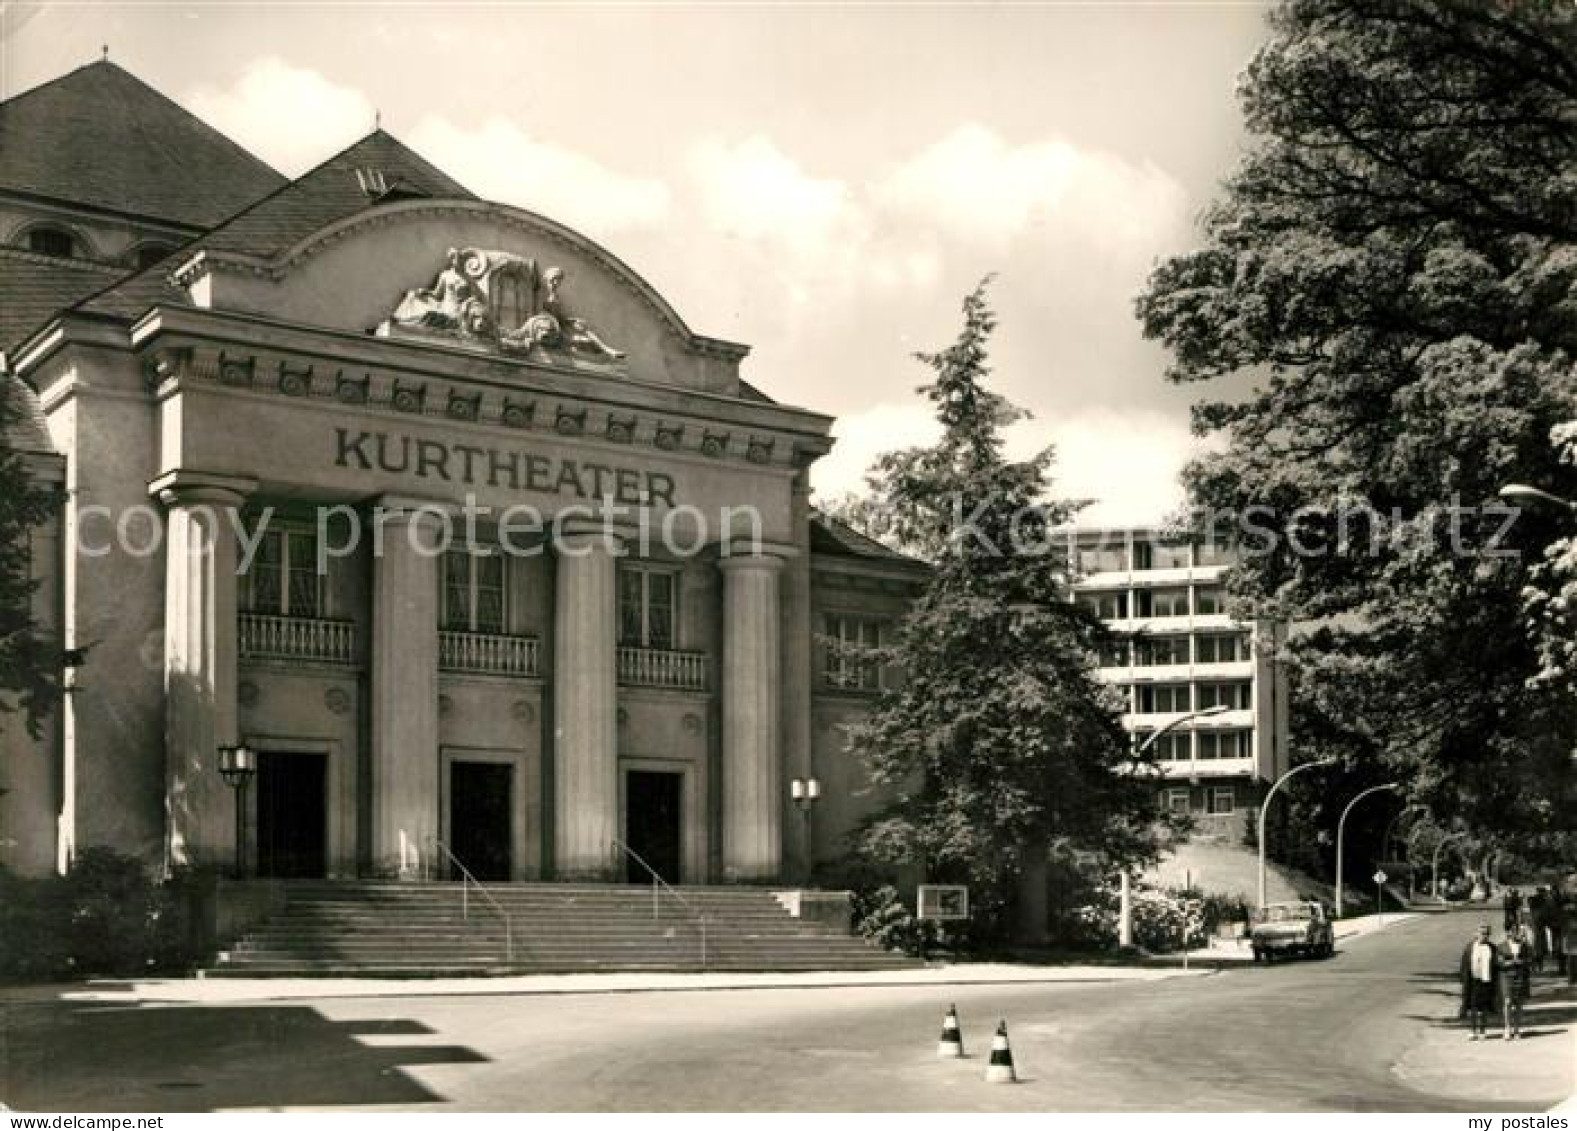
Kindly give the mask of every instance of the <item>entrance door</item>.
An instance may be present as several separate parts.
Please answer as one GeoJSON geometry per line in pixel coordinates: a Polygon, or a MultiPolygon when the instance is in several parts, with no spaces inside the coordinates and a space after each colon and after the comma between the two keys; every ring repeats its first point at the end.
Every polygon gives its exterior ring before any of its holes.
{"type": "MultiPolygon", "coordinates": [[[[455,760],[450,763],[450,846],[453,853],[477,879],[485,881],[508,881],[512,875],[512,789],[513,767],[505,763],[455,760]]],[[[460,879],[456,870],[451,878],[460,879]]]]}
{"type": "Polygon", "coordinates": [[[257,874],[264,877],[291,878],[322,878],[326,873],[326,754],[267,752],[258,754],[257,791],[257,874]]]}
{"type": "MultiPolygon", "coordinates": [[[[682,816],[681,793],[682,777],[680,773],[631,770],[626,776],[626,839],[631,849],[649,864],[667,883],[678,884],[681,878],[682,816]]],[[[650,874],[631,859],[627,868],[627,881],[631,883],[650,883],[650,874]]]]}

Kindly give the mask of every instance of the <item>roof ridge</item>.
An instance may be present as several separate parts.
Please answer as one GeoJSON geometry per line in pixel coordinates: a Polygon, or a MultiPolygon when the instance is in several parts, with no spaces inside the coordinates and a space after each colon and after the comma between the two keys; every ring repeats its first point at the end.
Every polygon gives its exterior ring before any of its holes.
{"type": "Polygon", "coordinates": [[[223,131],[205,120],[128,69],[105,57],[91,61],[1,101],[0,108],[9,107],[21,99],[64,83],[80,73],[101,67],[121,80],[132,82],[222,141],[233,150],[263,171],[288,182],[289,178],[223,131]]]}

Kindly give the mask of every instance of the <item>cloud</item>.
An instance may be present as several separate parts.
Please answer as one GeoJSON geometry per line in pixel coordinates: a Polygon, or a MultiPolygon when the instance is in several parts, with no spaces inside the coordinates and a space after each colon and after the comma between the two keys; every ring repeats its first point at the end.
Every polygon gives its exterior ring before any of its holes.
{"type": "Polygon", "coordinates": [[[1185,192],[1177,182],[1151,163],[1135,164],[1108,153],[1081,148],[1058,138],[1012,146],[987,127],[968,123],[901,163],[873,189],[876,202],[907,220],[934,224],[965,240],[985,240],[999,247],[1038,229],[1123,244],[1140,243],[1153,253],[1156,235],[1186,226],[1185,192]]]}
{"type": "MultiPolygon", "coordinates": [[[[1200,448],[1184,422],[1158,412],[1091,409],[1050,423],[1030,418],[1010,426],[1005,435],[1008,458],[1023,459],[1049,444],[1056,448],[1052,493],[1059,498],[1093,500],[1076,520],[1082,525],[1139,525],[1159,523],[1185,501],[1177,472],[1200,448]]],[[[847,492],[864,493],[864,474],[882,452],[933,443],[941,433],[928,404],[918,402],[907,404],[882,404],[839,418],[832,431],[837,442],[832,452],[812,466],[812,484],[817,497],[834,498],[847,492]]]]}
{"type": "MultiPolygon", "coordinates": [[[[854,288],[863,284],[865,253],[871,226],[851,187],[841,180],[814,176],[764,136],[755,135],[733,144],[707,138],[691,147],[686,158],[689,189],[703,227],[722,240],[730,257],[747,261],[751,277],[775,280],[790,309],[815,306],[819,312],[842,301],[854,288]]],[[[777,295],[763,305],[774,306],[777,295]]]]}
{"type": "Polygon", "coordinates": [[[189,110],[292,178],[299,175],[373,130],[375,109],[361,91],[333,83],[315,71],[292,66],[275,56],[252,61],[231,88],[198,87],[186,100],[189,110]]]}
{"type": "Polygon", "coordinates": [[[490,117],[478,127],[467,129],[443,118],[430,115],[421,119],[406,139],[410,145],[482,197],[523,207],[595,236],[657,226],[669,218],[672,196],[664,182],[611,170],[583,153],[532,137],[502,116],[490,117]]]}

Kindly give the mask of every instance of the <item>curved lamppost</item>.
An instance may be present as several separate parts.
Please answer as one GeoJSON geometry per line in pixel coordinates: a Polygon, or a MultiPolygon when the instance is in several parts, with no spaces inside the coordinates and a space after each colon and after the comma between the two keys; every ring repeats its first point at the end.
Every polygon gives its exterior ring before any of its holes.
{"type": "Polygon", "coordinates": [[[1428,806],[1420,803],[1412,803],[1399,810],[1388,822],[1381,840],[1381,849],[1382,855],[1386,852],[1392,839],[1392,833],[1398,821],[1411,811],[1428,812],[1428,806]]]}
{"type": "Polygon", "coordinates": [[[1497,492],[1500,498],[1513,502],[1543,504],[1577,513],[1577,502],[1560,497],[1542,489],[1524,484],[1512,483],[1504,486],[1497,492]]]}
{"type": "MultiPolygon", "coordinates": [[[[1183,724],[1199,718],[1219,715],[1231,709],[1223,703],[1213,706],[1180,714],[1147,736],[1134,752],[1136,759],[1151,749],[1160,738],[1183,724]]],[[[1132,901],[1131,878],[1129,870],[1125,867],[1120,874],[1119,894],[1120,898],[1119,915],[1119,945],[1127,947],[1132,945],[1132,901]]],[[[1191,745],[1191,781],[1195,779],[1197,772],[1197,764],[1191,745]]]]}
{"type": "Polygon", "coordinates": [[[1274,794],[1293,776],[1307,770],[1332,765],[1339,760],[1334,756],[1293,767],[1276,780],[1264,797],[1260,807],[1257,835],[1258,845],[1258,898],[1257,907],[1262,910],[1266,903],[1266,819],[1274,794]]]}
{"type": "Polygon", "coordinates": [[[1347,804],[1338,822],[1335,885],[1335,915],[1339,920],[1343,915],[1344,879],[1343,873],[1344,853],[1344,828],[1347,817],[1359,801],[1366,797],[1376,793],[1399,789],[1399,783],[1392,782],[1368,788],[1357,795],[1347,804]]]}

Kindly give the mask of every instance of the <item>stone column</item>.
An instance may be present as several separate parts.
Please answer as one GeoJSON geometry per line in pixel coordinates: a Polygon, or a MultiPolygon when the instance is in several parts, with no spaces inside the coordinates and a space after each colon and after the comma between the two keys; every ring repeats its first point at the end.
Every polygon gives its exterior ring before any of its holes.
{"type": "Polygon", "coordinates": [[[617,745],[615,565],[621,547],[618,538],[602,528],[580,532],[572,529],[555,535],[556,571],[554,689],[554,769],[555,877],[609,880],[617,874],[619,858],[612,843],[619,831],[617,745]]]}
{"type": "Polygon", "coordinates": [[[724,582],[722,690],[723,794],[722,830],[724,879],[733,881],[777,879],[782,866],[782,795],[780,739],[780,623],[779,574],[784,562],[776,556],[752,555],[719,559],[724,582]]]}
{"type": "Polygon", "coordinates": [[[424,865],[437,868],[431,843],[439,834],[438,611],[440,557],[434,553],[444,515],[437,505],[385,501],[380,504],[380,537],[375,546],[372,603],[370,717],[373,867],[377,873],[416,877],[424,865]]]}
{"type": "Polygon", "coordinates": [[[166,703],[166,867],[232,864],[235,837],[233,796],[218,771],[218,746],[237,743],[237,536],[237,513],[253,481],[179,470],[158,478],[149,488],[167,507],[164,684],[166,703]]]}

